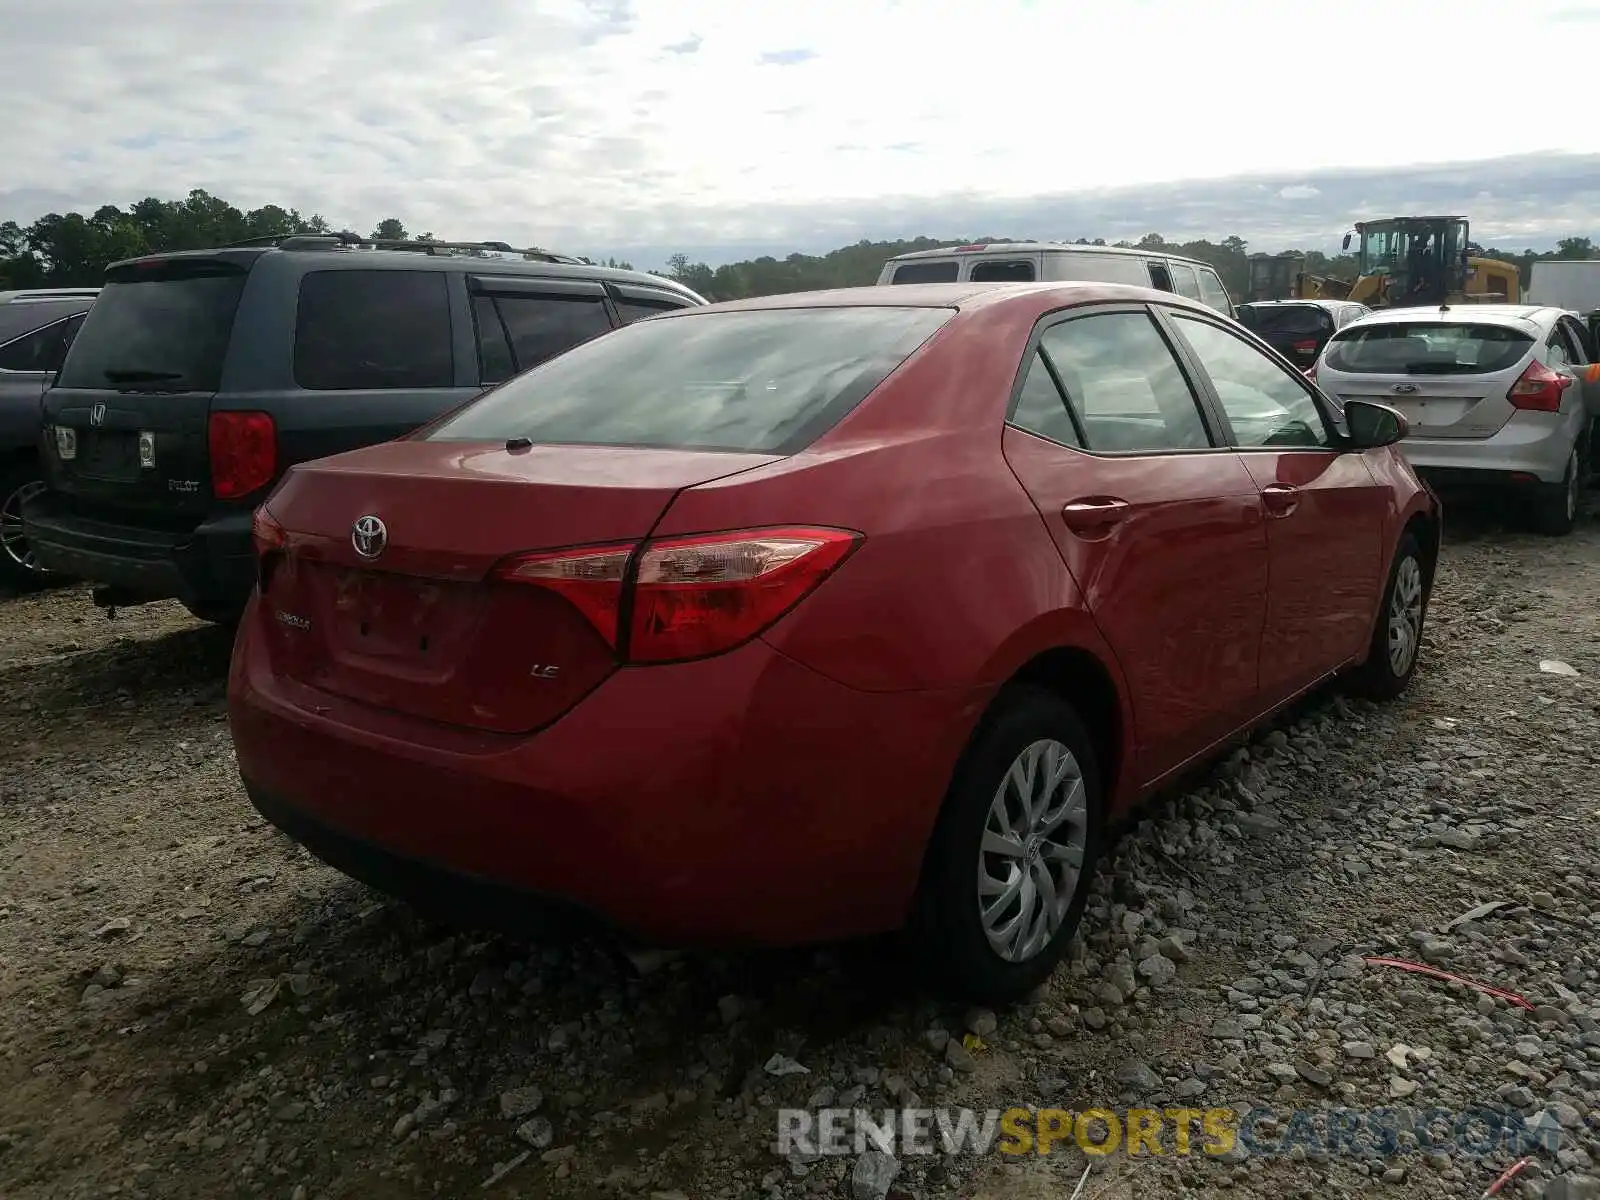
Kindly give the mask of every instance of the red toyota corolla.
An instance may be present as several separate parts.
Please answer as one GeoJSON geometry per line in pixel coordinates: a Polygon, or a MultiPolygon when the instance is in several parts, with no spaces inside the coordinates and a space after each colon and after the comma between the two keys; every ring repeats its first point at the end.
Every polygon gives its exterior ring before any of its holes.
{"type": "Polygon", "coordinates": [[[229,704],[241,775],[264,816],[341,870],[404,896],[468,901],[472,917],[503,925],[558,900],[643,938],[674,943],[781,944],[903,929],[939,984],[991,1001],[1021,994],[1048,974],[1077,925],[1105,824],[1154,787],[1305,691],[1342,672],[1369,694],[1396,695],[1414,672],[1440,531],[1438,506],[1393,446],[1406,429],[1393,409],[1352,401],[1340,413],[1303,376],[1237,325],[1196,302],[1136,287],[909,285],[783,296],[685,310],[608,333],[508,382],[407,439],[295,467],[257,514],[260,581],[234,647],[229,704]]]}

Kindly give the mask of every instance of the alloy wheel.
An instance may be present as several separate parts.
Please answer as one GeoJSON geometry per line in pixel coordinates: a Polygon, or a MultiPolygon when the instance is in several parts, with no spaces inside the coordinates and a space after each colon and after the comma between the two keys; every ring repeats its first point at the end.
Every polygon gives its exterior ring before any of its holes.
{"type": "Polygon", "coordinates": [[[41,575],[46,573],[38,563],[24,535],[21,506],[28,498],[43,491],[45,486],[42,481],[30,480],[14,490],[0,502],[0,553],[11,564],[30,574],[41,575]]]}
{"type": "Polygon", "coordinates": [[[1388,630],[1388,651],[1390,667],[1396,676],[1403,676],[1410,670],[1419,648],[1422,623],[1422,575],[1419,561],[1409,553],[1397,566],[1389,607],[1388,630]]]}
{"type": "Polygon", "coordinates": [[[1059,740],[1042,739],[1029,744],[1013,761],[990,803],[979,854],[977,886],[980,921],[991,948],[1005,961],[1021,964],[1046,950],[1063,924],[1081,882],[1089,830],[1087,798],[1081,767],[1071,750],[1059,740]]]}

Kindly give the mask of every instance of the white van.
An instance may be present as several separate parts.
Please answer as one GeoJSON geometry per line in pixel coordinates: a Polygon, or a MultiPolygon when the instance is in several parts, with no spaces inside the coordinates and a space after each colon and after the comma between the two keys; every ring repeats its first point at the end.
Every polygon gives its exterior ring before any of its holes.
{"type": "Polygon", "coordinates": [[[879,285],[951,282],[1026,282],[1043,281],[1120,283],[1155,288],[1198,300],[1233,318],[1234,306],[1216,271],[1204,262],[1149,250],[1063,243],[1020,242],[1016,243],[984,243],[913,252],[890,259],[884,266],[878,280],[879,285]]]}

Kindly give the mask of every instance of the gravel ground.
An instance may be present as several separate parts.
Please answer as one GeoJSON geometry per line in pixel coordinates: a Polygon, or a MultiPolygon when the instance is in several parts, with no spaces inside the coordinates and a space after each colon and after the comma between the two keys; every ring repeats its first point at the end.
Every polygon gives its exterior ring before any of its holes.
{"type": "Polygon", "coordinates": [[[321,866],[255,818],[236,781],[224,716],[225,637],[163,604],[104,619],[78,588],[0,602],[0,1195],[7,1197],[629,1197],[896,1196],[1069,1197],[1086,1168],[1079,1149],[1022,1157],[902,1157],[892,1182],[851,1158],[776,1157],[776,1108],[811,1105],[1268,1107],[1256,1153],[1096,1158],[1082,1197],[1403,1195],[1477,1198],[1515,1153],[1473,1154],[1416,1128],[1389,1153],[1264,1152],[1293,1138],[1292,1110],[1489,1107],[1558,1133],[1504,1194],[1568,1200],[1600,1194],[1600,854],[1600,751],[1600,524],[1567,539],[1549,541],[1486,526],[1453,529],[1434,600],[1422,673],[1408,696],[1386,708],[1321,696],[1147,815],[1106,862],[1074,957],[1030,1003],[999,1015],[951,1010],[904,992],[880,946],[632,963],[597,944],[533,945],[435,927],[321,866]],[[1427,962],[1528,997],[1532,1012],[1459,985],[1363,961],[1374,954],[1427,962]],[[781,1079],[763,1069],[776,1052],[810,1069],[781,1079]],[[1569,663],[1576,676],[1540,670],[1545,659],[1569,663]]]}

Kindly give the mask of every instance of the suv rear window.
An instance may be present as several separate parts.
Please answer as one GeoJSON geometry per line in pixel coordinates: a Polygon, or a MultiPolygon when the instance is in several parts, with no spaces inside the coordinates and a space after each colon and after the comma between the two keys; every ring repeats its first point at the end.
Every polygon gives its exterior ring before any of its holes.
{"type": "Polygon", "coordinates": [[[960,265],[958,261],[945,261],[921,262],[906,263],[896,268],[892,277],[892,284],[913,284],[955,282],[958,280],[960,265]]]}
{"type": "Polygon", "coordinates": [[[1403,321],[1348,328],[1334,336],[1329,344],[1324,363],[1332,370],[1349,373],[1410,374],[1487,374],[1509,369],[1528,353],[1535,339],[1520,330],[1503,325],[1425,321],[1403,321]]]}
{"type": "Polygon", "coordinates": [[[1240,309],[1240,320],[1249,328],[1261,333],[1301,334],[1315,336],[1332,328],[1333,322],[1331,315],[1319,306],[1305,305],[1247,305],[1240,309]]]}
{"type": "Polygon", "coordinates": [[[454,371],[447,283],[444,273],[433,271],[351,269],[308,273],[301,280],[294,347],[294,378],[299,387],[310,390],[417,389],[452,387],[454,371]]]}
{"type": "Polygon", "coordinates": [[[109,269],[106,282],[69,350],[57,382],[59,387],[91,389],[146,383],[164,390],[216,392],[247,270],[231,263],[187,260],[158,260],[109,269]]]}
{"type": "Polygon", "coordinates": [[[465,407],[426,436],[434,441],[500,441],[523,436],[537,443],[721,450],[786,454],[802,449],[858,404],[955,312],[944,308],[862,307],[711,312],[633,324],[582,345],[505,384],[465,407]]]}
{"type": "Polygon", "coordinates": [[[1036,278],[1033,262],[1026,260],[985,260],[974,263],[969,273],[969,280],[973,282],[1033,282],[1036,278]]]}

